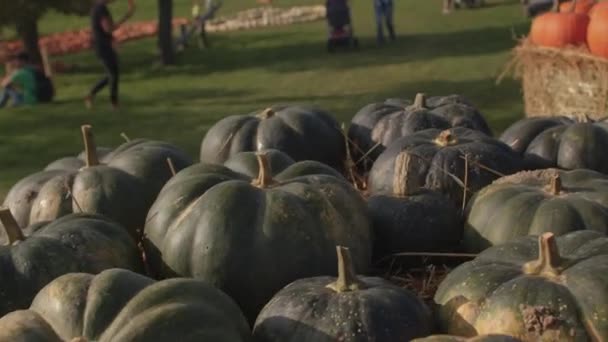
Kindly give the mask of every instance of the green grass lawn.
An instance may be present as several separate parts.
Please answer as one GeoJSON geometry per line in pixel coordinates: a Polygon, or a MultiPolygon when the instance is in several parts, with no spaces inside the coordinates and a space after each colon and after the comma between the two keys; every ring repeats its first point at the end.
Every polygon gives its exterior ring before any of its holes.
{"type": "MultiPolygon", "coordinates": [[[[89,88],[101,75],[101,67],[90,52],[59,58],[64,62],[77,64],[78,70],[57,76],[58,97],[56,103],[29,108],[0,110],[0,157],[2,161],[0,172],[0,198],[18,179],[38,170],[55,158],[78,153],[82,149],[78,127],[85,122],[93,125],[99,145],[112,146],[121,143],[120,133],[125,132],[131,137],[145,137],[166,140],[178,144],[197,157],[200,143],[207,129],[219,119],[227,115],[244,113],[279,102],[308,102],[318,104],[333,112],[339,120],[347,122],[359,108],[368,103],[390,97],[412,97],[420,91],[438,95],[456,93],[466,95],[479,106],[497,133],[521,116],[523,106],[519,83],[509,80],[496,87],[495,80],[505,63],[514,44],[513,33],[526,34],[529,23],[522,16],[519,1],[494,0],[484,9],[457,12],[446,17],[440,14],[441,0],[397,0],[395,17],[399,38],[396,43],[381,47],[375,46],[372,0],[353,1],[353,21],[362,45],[360,51],[330,55],[325,52],[326,26],[325,22],[211,35],[213,49],[200,51],[194,47],[180,55],[177,67],[159,68],[155,39],[142,40],[121,46],[122,72],[121,92],[123,107],[119,113],[110,111],[107,92],[102,93],[94,110],[86,111],[81,100],[89,88]]],[[[43,31],[50,32],[87,25],[87,18],[74,18],[51,14],[40,23],[43,31]]],[[[140,1],[138,19],[155,18],[155,1],[140,1]]],[[[254,1],[232,0],[221,10],[221,14],[257,5],[254,1]]],[[[189,0],[176,0],[176,16],[188,16],[189,0]]],[[[279,5],[300,4],[311,1],[277,0],[279,5]]],[[[121,15],[118,3],[115,15],[121,15]]]]}

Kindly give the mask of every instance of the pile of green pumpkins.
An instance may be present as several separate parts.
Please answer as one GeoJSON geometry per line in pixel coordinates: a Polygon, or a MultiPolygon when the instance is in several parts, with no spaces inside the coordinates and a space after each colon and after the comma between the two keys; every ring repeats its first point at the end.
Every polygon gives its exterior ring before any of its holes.
{"type": "Polygon", "coordinates": [[[346,131],[327,111],[309,105],[281,105],[244,115],[229,116],[216,123],[203,138],[199,163],[172,143],[145,139],[129,140],[117,148],[97,147],[91,125],[80,127],[84,150],[79,156],[62,158],[15,184],[6,196],[0,220],[0,341],[32,342],[85,341],[343,342],[462,341],[608,341],[608,161],[602,148],[608,145],[608,121],[563,117],[522,119],[496,139],[476,105],[459,95],[433,97],[417,94],[413,100],[391,99],[361,108],[346,131]],[[441,283],[431,302],[379,276],[378,263],[401,252],[471,254],[477,257],[454,268],[441,283]]]}

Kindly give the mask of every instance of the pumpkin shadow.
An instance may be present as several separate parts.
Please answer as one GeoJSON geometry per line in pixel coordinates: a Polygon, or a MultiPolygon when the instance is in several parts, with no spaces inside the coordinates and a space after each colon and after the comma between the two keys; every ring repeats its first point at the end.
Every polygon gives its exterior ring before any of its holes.
{"type": "Polygon", "coordinates": [[[339,336],[331,336],[313,327],[286,317],[274,316],[266,319],[260,324],[256,325],[253,332],[253,342],[275,342],[295,339],[303,341],[326,342],[331,342],[340,341],[339,336]],[[292,335],[297,331],[297,337],[292,335]]]}

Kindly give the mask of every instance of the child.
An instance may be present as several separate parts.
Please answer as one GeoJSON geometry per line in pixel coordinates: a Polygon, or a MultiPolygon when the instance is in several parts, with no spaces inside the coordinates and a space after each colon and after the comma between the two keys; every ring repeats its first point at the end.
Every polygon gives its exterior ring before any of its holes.
{"type": "Polygon", "coordinates": [[[11,101],[12,106],[29,105],[38,103],[37,94],[36,73],[29,64],[29,59],[27,53],[21,53],[14,56],[11,56],[6,64],[7,76],[0,82],[0,108],[4,107],[11,101]]]}

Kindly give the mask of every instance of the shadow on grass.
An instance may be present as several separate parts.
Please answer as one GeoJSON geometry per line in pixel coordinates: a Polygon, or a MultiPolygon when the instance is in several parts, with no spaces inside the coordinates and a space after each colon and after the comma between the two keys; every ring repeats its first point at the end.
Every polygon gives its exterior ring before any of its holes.
{"type": "Polygon", "coordinates": [[[522,32],[527,29],[527,24],[521,23],[514,26],[493,27],[442,33],[433,33],[410,35],[406,33],[400,36],[395,43],[377,48],[374,37],[360,37],[361,49],[348,54],[330,54],[325,51],[325,35],[320,35],[318,40],[302,39],[302,34],[294,32],[277,32],[255,31],[216,37],[215,47],[208,50],[199,51],[195,48],[190,49],[180,56],[180,68],[152,71],[161,73],[178,74],[207,73],[217,71],[227,71],[250,68],[262,68],[277,72],[334,69],[344,69],[420,61],[427,61],[438,58],[493,54],[511,49],[514,45],[513,31],[522,32]]]}

